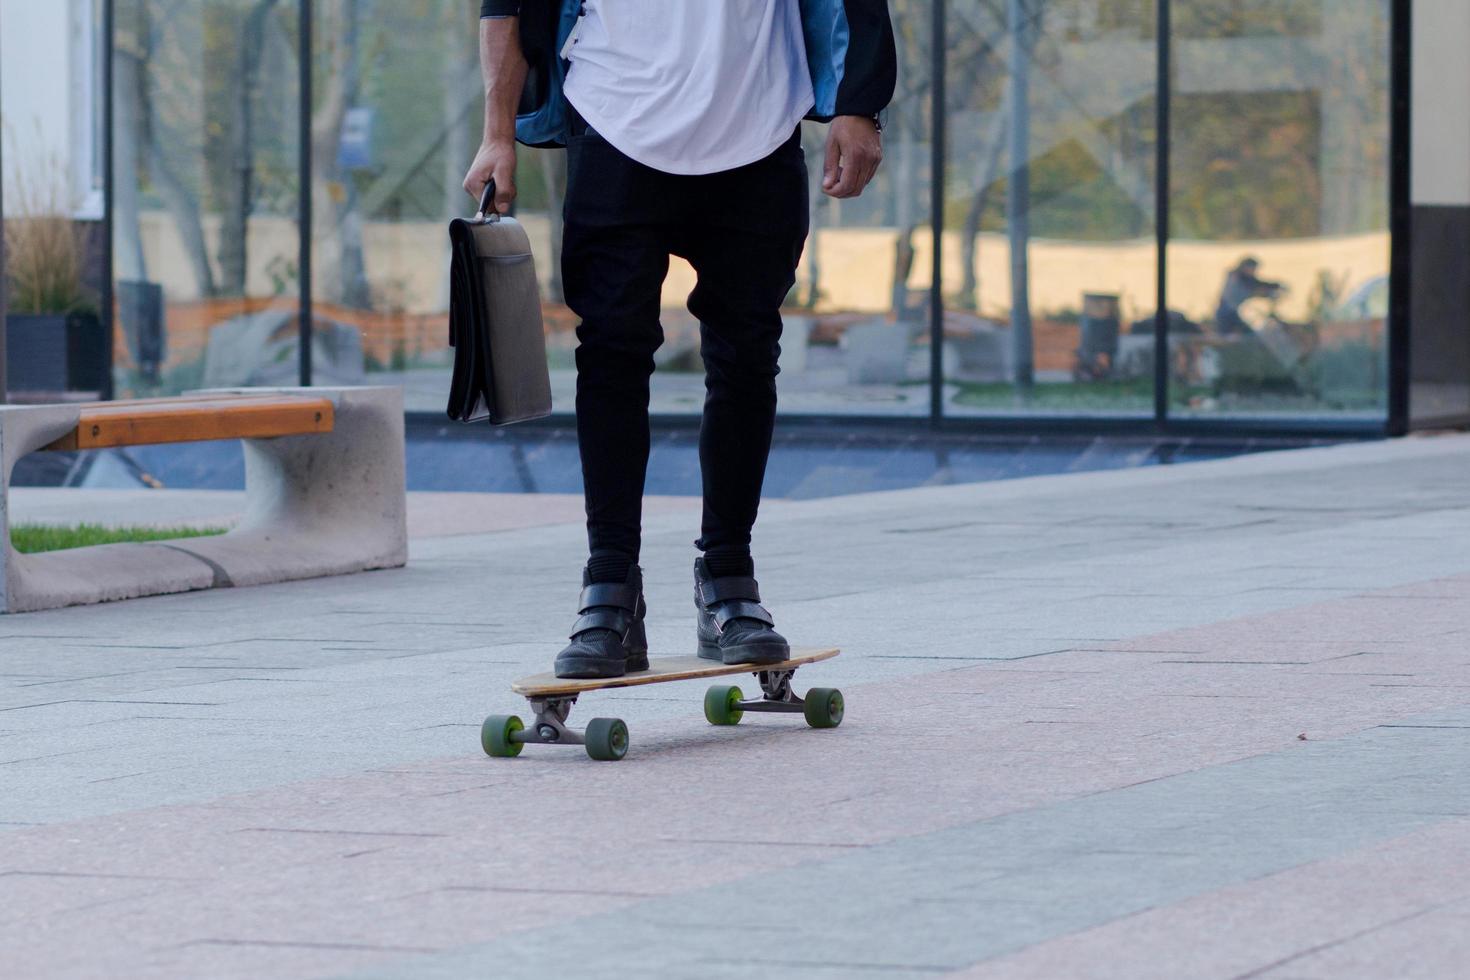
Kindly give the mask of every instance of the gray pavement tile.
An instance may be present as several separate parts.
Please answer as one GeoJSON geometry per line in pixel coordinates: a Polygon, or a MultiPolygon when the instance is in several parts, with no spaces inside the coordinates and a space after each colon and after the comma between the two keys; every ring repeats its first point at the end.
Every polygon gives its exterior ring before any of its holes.
{"type": "Polygon", "coordinates": [[[1407,980],[1440,980],[1463,975],[1470,960],[1470,896],[1462,900],[1415,912],[1328,944],[1293,955],[1254,974],[1264,980],[1285,980],[1292,977],[1351,978],[1376,978],[1390,976],[1407,980]]]}
{"type": "MultiPolygon", "coordinates": [[[[871,962],[900,976],[1064,929],[1131,906],[1113,892],[1131,881],[1153,902],[1410,827],[1463,812],[1467,801],[1453,785],[1464,721],[1449,712],[1333,742],[1364,723],[1469,700],[1431,657],[1466,671],[1470,455],[1463,440],[1403,441],[1164,468],[856,496],[769,508],[755,537],[764,592],[790,636],[842,643],[847,654],[823,675],[849,686],[953,675],[954,685],[914,696],[914,717],[845,726],[842,737],[873,751],[900,738],[932,787],[931,807],[976,770],[925,740],[920,720],[949,721],[962,711],[990,758],[1033,774],[1011,786],[1010,805],[1047,800],[1050,806],[957,829],[952,836],[894,842],[836,857],[816,848],[801,868],[735,889],[758,912],[774,893],[805,908],[838,894],[812,915],[810,933],[831,925],[830,946],[753,944],[731,959],[727,941],[714,941],[698,962],[704,976],[745,971],[821,975],[877,941],[873,921],[913,927],[913,939],[871,962]],[[1278,753],[1297,767],[1259,763],[1243,783],[1225,777],[1220,749],[1278,729],[1297,709],[1314,720],[1310,741],[1278,753]],[[1138,755],[1167,759],[1171,779],[1117,791],[1138,755]],[[1327,669],[1353,653],[1392,655],[1394,676],[1327,669]],[[1056,805],[1057,782],[1112,790],[1056,805]],[[953,913],[931,911],[933,893],[958,894],[953,913]],[[953,927],[961,937],[935,936],[926,916],[953,927]],[[897,885],[887,897],[864,881],[897,885]],[[1341,612],[1324,623],[1323,601],[1341,612]]],[[[6,793],[0,796],[0,826],[14,828],[193,803],[325,777],[421,767],[472,752],[476,720],[495,705],[514,706],[505,689],[512,677],[544,667],[571,615],[584,532],[570,525],[414,541],[410,566],[399,571],[53,611],[0,621],[0,717],[6,793]]],[[[769,731],[667,734],[691,708],[681,695],[608,697],[634,726],[661,732],[637,764],[679,767],[691,791],[712,792],[724,782],[700,771],[725,747],[744,744],[753,755],[780,743],[769,731]]],[[[685,652],[690,642],[689,567],[698,515],[665,514],[646,520],[645,562],[655,651],[685,652]]],[[[224,944],[159,955],[186,974],[258,962],[268,974],[291,962],[343,969],[340,957],[224,944]]],[[[766,785],[794,800],[811,775],[767,758],[766,785]]],[[[616,778],[578,780],[589,802],[623,804],[616,778]]],[[[713,893],[679,903],[677,913],[717,921],[725,908],[713,893]]],[[[893,809],[909,802],[881,788],[861,806],[893,809]]],[[[527,957],[562,935],[552,930],[524,936],[527,957]]],[[[547,773],[573,770],[582,760],[546,756],[547,773]]],[[[493,772],[466,762],[466,780],[494,781],[493,772]]],[[[822,809],[792,803],[790,812],[817,821],[822,809]]]]}
{"type": "MultiPolygon", "coordinates": [[[[954,969],[1218,888],[1312,862],[1433,824],[1470,791],[1446,786],[1445,776],[1470,768],[1470,738],[1421,729],[1373,730],[1337,741],[1310,745],[813,860],[795,868],[636,904],[612,913],[520,933],[480,946],[408,959],[354,976],[422,978],[483,973],[573,973],[591,968],[601,976],[692,975],[709,963],[711,932],[751,929],[776,937],[799,958],[742,962],[771,976],[797,976],[811,964],[862,963],[901,974],[954,969]],[[795,901],[770,902],[771,895],[803,896],[795,901]]],[[[1462,712],[1423,719],[1425,725],[1463,721],[1462,712]]]]}

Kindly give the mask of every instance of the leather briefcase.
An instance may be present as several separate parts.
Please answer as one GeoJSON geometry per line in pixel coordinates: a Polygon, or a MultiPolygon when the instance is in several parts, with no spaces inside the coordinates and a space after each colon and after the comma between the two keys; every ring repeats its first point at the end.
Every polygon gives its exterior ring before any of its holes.
{"type": "Polygon", "coordinates": [[[528,235],[515,219],[501,216],[493,209],[494,181],[487,186],[475,219],[454,219],[448,227],[452,250],[449,326],[449,342],[455,353],[447,413],[452,420],[466,422],[485,419],[496,426],[550,415],[552,402],[538,283],[528,235]]]}

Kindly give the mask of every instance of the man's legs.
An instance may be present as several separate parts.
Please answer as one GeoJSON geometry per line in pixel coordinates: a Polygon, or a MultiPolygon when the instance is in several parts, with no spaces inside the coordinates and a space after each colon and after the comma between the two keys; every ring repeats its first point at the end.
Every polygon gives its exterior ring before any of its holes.
{"type": "Polygon", "coordinates": [[[706,372],[706,395],[699,444],[704,500],[702,532],[698,545],[713,565],[747,557],[772,438],[776,409],[776,376],[782,325],[780,306],[794,282],[802,241],[718,230],[690,249],[689,257],[699,280],[689,299],[689,309],[701,321],[701,352],[706,372]]]}
{"type": "Polygon", "coordinates": [[[681,248],[699,277],[687,306],[701,322],[701,351],[706,371],[706,398],[699,442],[704,496],[703,532],[698,544],[712,564],[722,567],[727,557],[748,563],[751,530],[756,517],[775,419],[777,362],[782,324],[780,308],[793,285],[808,229],[807,175],[798,133],[762,161],[707,178],[707,214],[688,228],[681,248]]]}
{"type": "Polygon", "coordinates": [[[576,355],[578,440],[583,472],[590,555],[570,643],[556,656],[555,673],[564,678],[605,678],[648,668],[640,568],[641,506],[649,452],[648,403],[654,352],[662,341],[659,310],[662,283],[668,267],[667,233],[657,214],[639,205],[663,198],[646,186],[658,177],[620,154],[592,131],[583,129],[571,141],[562,256],[563,284],[567,303],[581,319],[576,355]]]}
{"type": "Polygon", "coordinates": [[[641,508],[649,449],[649,378],[654,368],[653,354],[663,340],[659,319],[660,292],[669,259],[654,230],[646,226],[587,227],[567,222],[563,246],[563,283],[568,306],[583,320],[578,328],[576,416],[583,475],[589,544],[595,581],[623,581],[627,567],[637,563],[640,546],[641,508]]]}
{"type": "Polygon", "coordinates": [[[688,250],[699,283],[690,296],[689,309],[701,320],[701,351],[706,371],[706,397],[700,435],[700,454],[704,499],[702,533],[697,545],[704,554],[695,561],[698,656],[731,664],[777,663],[790,657],[789,643],[775,630],[773,617],[762,606],[749,549],[775,423],[777,366],[781,328],[780,305],[792,283],[802,241],[720,230],[688,250]]]}
{"type": "Polygon", "coordinates": [[[706,371],[706,398],[699,441],[704,498],[702,533],[697,545],[705,554],[695,562],[698,655],[730,664],[777,663],[790,657],[789,644],[774,628],[772,616],[762,607],[749,549],[774,428],[781,319],[780,308],[793,284],[807,229],[805,168],[796,136],[765,160],[712,178],[710,196],[725,206],[691,229],[681,249],[697,272],[698,284],[689,297],[689,309],[701,321],[701,351],[706,371]]]}

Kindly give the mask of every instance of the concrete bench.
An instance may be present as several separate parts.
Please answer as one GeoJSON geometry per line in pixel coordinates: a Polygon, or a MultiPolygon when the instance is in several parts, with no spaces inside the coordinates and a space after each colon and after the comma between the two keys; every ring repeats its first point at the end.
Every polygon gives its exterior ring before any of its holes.
{"type": "Polygon", "coordinates": [[[4,536],[4,561],[0,568],[0,612],[18,612],[199,589],[260,584],[404,565],[407,555],[402,392],[397,386],[215,390],[169,398],[87,404],[0,407],[0,531],[4,536]],[[224,535],[150,543],[123,543],[35,554],[20,554],[9,544],[9,483],[16,461],[33,451],[76,450],[222,439],[241,439],[245,458],[246,508],[240,524],[224,535]]]}

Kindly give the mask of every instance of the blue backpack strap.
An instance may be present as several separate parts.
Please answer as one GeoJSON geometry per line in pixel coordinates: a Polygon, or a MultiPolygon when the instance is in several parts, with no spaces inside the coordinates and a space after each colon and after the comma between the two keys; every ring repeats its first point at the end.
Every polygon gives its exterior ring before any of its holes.
{"type": "MultiPolygon", "coordinates": [[[[522,45],[526,52],[534,79],[534,100],[517,116],[517,140],[526,145],[540,147],[564,147],[569,140],[569,115],[564,94],[565,81],[569,63],[561,58],[560,53],[582,13],[582,0],[536,0],[547,5],[533,14],[528,11],[522,17],[522,45]]],[[[528,76],[528,86],[533,84],[528,76]]]]}

